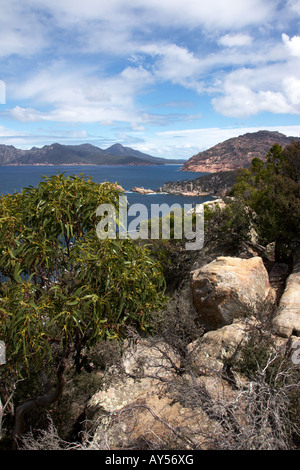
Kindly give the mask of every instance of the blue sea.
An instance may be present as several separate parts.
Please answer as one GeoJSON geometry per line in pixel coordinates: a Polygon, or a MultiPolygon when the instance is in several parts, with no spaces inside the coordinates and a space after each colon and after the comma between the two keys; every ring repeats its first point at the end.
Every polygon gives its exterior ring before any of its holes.
{"type": "Polygon", "coordinates": [[[16,191],[19,192],[26,187],[38,185],[43,175],[50,176],[62,172],[67,176],[74,174],[88,176],[95,182],[117,182],[125,189],[127,198],[130,205],[137,203],[144,204],[149,207],[153,204],[161,204],[165,203],[171,206],[174,203],[179,204],[183,207],[186,204],[198,204],[214,198],[207,196],[185,196],[166,194],[158,194],[144,195],[132,192],[131,189],[136,186],[145,188],[155,190],[162,186],[166,182],[174,181],[191,180],[200,176],[205,173],[200,173],[181,171],[181,165],[147,166],[131,166],[121,165],[111,166],[85,165],[79,166],[75,165],[67,166],[29,166],[0,166],[0,195],[6,194],[10,194],[16,191]]]}

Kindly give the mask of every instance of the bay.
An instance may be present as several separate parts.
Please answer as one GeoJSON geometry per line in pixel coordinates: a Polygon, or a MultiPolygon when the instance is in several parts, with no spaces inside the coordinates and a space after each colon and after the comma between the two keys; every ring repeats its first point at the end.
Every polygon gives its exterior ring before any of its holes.
{"type": "Polygon", "coordinates": [[[36,187],[41,180],[42,176],[51,176],[59,173],[63,173],[67,176],[81,174],[99,183],[106,181],[120,184],[125,190],[125,194],[130,205],[137,203],[144,204],[149,210],[152,204],[166,204],[170,206],[176,203],[183,207],[185,203],[194,205],[213,199],[211,196],[186,196],[167,194],[155,194],[145,195],[129,191],[135,186],[155,190],[162,186],[164,183],[172,181],[192,180],[206,173],[200,173],[180,171],[181,165],[145,166],[135,166],[117,165],[113,166],[87,165],[53,166],[29,166],[0,166],[0,195],[11,194],[16,191],[19,192],[30,185],[36,187]]]}

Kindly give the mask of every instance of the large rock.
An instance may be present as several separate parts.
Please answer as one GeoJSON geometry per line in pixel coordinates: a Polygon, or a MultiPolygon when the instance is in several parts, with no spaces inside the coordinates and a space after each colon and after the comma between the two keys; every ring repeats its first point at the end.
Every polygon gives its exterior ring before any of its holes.
{"type": "Polygon", "coordinates": [[[143,187],[135,187],[131,189],[132,192],[136,192],[142,194],[153,194],[156,192],[150,189],[147,189],[143,187]]]}
{"type": "Polygon", "coordinates": [[[249,322],[245,321],[236,321],[217,330],[209,331],[200,338],[189,344],[187,349],[190,356],[196,369],[202,373],[209,374],[213,374],[222,370],[227,359],[238,353],[241,347],[247,343],[249,336],[249,328],[251,323],[253,323],[253,319],[249,319],[249,322]]]}
{"type": "Polygon", "coordinates": [[[176,442],[178,437],[184,435],[186,430],[196,446],[202,447],[203,436],[214,435],[218,426],[216,422],[210,419],[201,408],[193,409],[184,406],[174,400],[167,392],[166,386],[160,383],[143,379],[138,382],[128,377],[122,383],[116,382],[107,390],[97,394],[90,400],[89,407],[93,407],[93,421],[96,425],[93,435],[92,447],[103,446],[107,449],[119,449],[134,448],[138,445],[142,445],[146,448],[148,443],[154,448],[176,442]],[[121,387],[126,394],[116,400],[116,395],[120,395],[117,389],[121,387]],[[98,404],[98,413],[95,414],[95,408],[98,404]]]}
{"type": "Polygon", "coordinates": [[[203,448],[203,436],[214,435],[219,424],[210,419],[202,409],[193,409],[178,402],[169,394],[168,387],[169,381],[176,381],[173,368],[178,366],[178,359],[170,347],[160,340],[155,345],[142,338],[135,346],[126,348],[121,368],[112,368],[104,379],[102,389],[97,392],[89,401],[86,408],[86,429],[87,435],[94,435],[89,447],[96,449],[119,449],[134,448],[139,445],[147,446],[147,442],[155,448],[170,442],[174,443],[179,438],[180,443],[190,444],[192,441],[194,446],[203,448]],[[185,439],[186,430],[190,438],[185,439]]]}
{"type": "Polygon", "coordinates": [[[122,363],[125,373],[133,377],[149,377],[163,379],[170,378],[180,367],[180,358],[168,344],[161,340],[153,339],[145,339],[141,338],[134,344],[126,348],[122,359],[122,363]]]}
{"type": "Polygon", "coordinates": [[[89,401],[87,409],[90,416],[97,409],[99,410],[99,414],[106,416],[106,415],[120,410],[134,402],[137,398],[141,398],[147,395],[149,389],[151,389],[157,385],[157,381],[149,378],[144,378],[136,381],[133,377],[120,376],[117,375],[112,377],[111,384],[94,394],[92,398],[89,401]]]}
{"type": "Polygon", "coordinates": [[[111,412],[122,408],[145,394],[149,388],[155,388],[156,384],[172,378],[176,371],[180,366],[180,358],[169,345],[160,339],[150,338],[139,338],[134,342],[125,342],[120,368],[111,368],[110,372],[103,381],[103,389],[96,393],[90,401],[89,406],[100,406],[106,412],[111,412]]]}
{"type": "Polygon", "coordinates": [[[273,325],[275,333],[282,337],[290,337],[291,335],[300,336],[300,249],[295,258],[292,274],[288,277],[285,289],[279,303],[278,311],[273,321],[273,325]]]}
{"type": "Polygon", "coordinates": [[[212,262],[196,270],[191,273],[191,283],[192,301],[200,319],[204,326],[209,330],[215,330],[227,324],[231,324],[234,319],[244,318],[250,315],[256,314],[263,311],[270,302],[274,302],[274,293],[270,285],[269,280],[268,273],[261,258],[256,256],[249,259],[236,258],[232,257],[219,257],[212,262]]]}

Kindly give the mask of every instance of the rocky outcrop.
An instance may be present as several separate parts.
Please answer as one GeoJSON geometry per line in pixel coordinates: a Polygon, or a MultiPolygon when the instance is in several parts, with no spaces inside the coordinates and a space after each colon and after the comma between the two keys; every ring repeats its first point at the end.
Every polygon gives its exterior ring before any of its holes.
{"type": "Polygon", "coordinates": [[[238,175],[238,171],[224,171],[212,174],[206,174],[193,180],[186,180],[174,182],[167,182],[162,186],[155,190],[142,187],[133,187],[130,191],[142,194],[165,193],[186,196],[204,196],[211,195],[217,197],[224,197],[236,182],[238,175]]]}
{"type": "MultiPolygon", "coordinates": [[[[103,388],[90,399],[86,411],[88,422],[97,422],[91,444],[105,441],[106,448],[115,449],[130,447],[140,441],[144,443],[151,442],[151,446],[158,446],[164,443],[173,442],[179,439],[187,445],[196,448],[205,448],[202,436],[214,434],[220,427],[216,421],[210,418],[201,408],[193,409],[177,401],[175,402],[168,389],[168,383],[175,378],[175,369],[171,370],[173,366],[173,359],[178,366],[178,357],[169,345],[161,341],[155,342],[150,339],[143,339],[133,346],[127,345],[120,370],[116,369],[111,372],[109,378],[110,385],[106,387],[104,382],[103,388]],[[185,432],[187,428],[193,438],[185,438],[185,432]]],[[[209,376],[209,386],[212,387],[215,395],[219,393],[224,396],[224,389],[226,385],[220,383],[220,379],[214,379],[213,385],[209,376]]],[[[202,378],[198,386],[205,386],[202,378]]],[[[190,381],[190,377],[186,375],[185,380],[190,381]]]]}
{"type": "Polygon", "coordinates": [[[249,167],[253,158],[256,157],[264,159],[272,146],[277,143],[283,147],[291,144],[292,140],[300,140],[299,138],[288,137],[278,132],[260,131],[258,132],[245,134],[238,137],[229,139],[193,156],[182,166],[182,170],[186,171],[205,172],[209,172],[213,173],[217,172],[249,167]]]}
{"type": "Polygon", "coordinates": [[[245,259],[229,257],[218,257],[217,259],[205,266],[192,272],[191,277],[191,288],[193,305],[198,313],[199,318],[208,330],[213,330],[228,324],[232,323],[234,319],[244,318],[250,315],[258,313],[264,304],[274,301],[274,295],[270,285],[267,271],[260,257],[254,257],[249,259],[245,259]]]}
{"type": "Polygon", "coordinates": [[[134,187],[129,191],[135,192],[141,194],[151,194],[155,193],[155,191],[150,189],[146,189],[143,187],[134,187]]]}
{"type": "Polygon", "coordinates": [[[138,338],[137,340],[125,342],[121,366],[119,369],[112,370],[113,380],[110,376],[108,381],[110,385],[106,386],[104,380],[103,389],[93,396],[89,403],[91,409],[101,403],[102,411],[106,413],[119,410],[128,405],[145,394],[149,389],[161,382],[175,375],[176,369],[180,369],[180,358],[170,346],[165,342],[161,340],[146,339],[138,338]]]}
{"type": "MultiPolygon", "coordinates": [[[[106,443],[104,448],[112,449],[137,448],[142,445],[145,449],[149,443],[153,449],[171,442],[174,444],[178,438],[185,441],[184,430],[189,429],[191,435],[214,435],[218,426],[217,422],[209,418],[201,408],[193,410],[177,402],[168,394],[166,386],[158,382],[136,381],[125,377],[121,382],[115,382],[111,388],[93,397],[88,406],[87,414],[89,417],[93,408],[92,419],[98,423],[91,443],[106,443]],[[119,388],[124,392],[122,401],[114,398],[119,394],[119,388]]],[[[192,440],[186,438],[186,445],[201,448],[201,442],[196,437],[192,440]]]]}
{"type": "Polygon", "coordinates": [[[146,339],[139,339],[133,346],[126,348],[123,358],[123,365],[125,373],[132,377],[136,377],[138,376],[165,379],[174,374],[174,371],[180,369],[180,359],[168,344],[163,341],[158,341],[152,342],[146,339]]]}
{"type": "Polygon", "coordinates": [[[288,277],[285,289],[281,297],[277,314],[273,321],[273,325],[275,333],[283,337],[290,337],[291,335],[300,336],[300,248],[295,255],[294,265],[292,273],[288,277]]]}
{"type": "MultiPolygon", "coordinates": [[[[92,429],[87,428],[87,435],[93,435],[90,446],[102,449],[117,449],[148,448],[168,448],[168,442],[186,449],[210,449],[217,435],[219,440],[223,435],[222,416],[228,403],[230,413],[235,402],[235,410],[242,411],[234,416],[235,424],[242,429],[247,418],[238,402],[248,388],[250,398],[253,390],[247,379],[238,368],[232,367],[233,362],[242,359],[241,350],[259,332],[265,335],[259,317],[268,303],[275,302],[274,292],[270,285],[268,274],[260,257],[254,256],[248,259],[221,257],[192,272],[191,283],[192,298],[199,317],[210,329],[186,346],[186,356],[181,356],[166,341],[159,338],[138,338],[125,344],[120,366],[109,369],[104,377],[102,388],[90,399],[86,409],[87,423],[95,423],[92,429]]],[[[289,295],[300,289],[293,283],[300,281],[297,277],[290,277],[282,300],[284,304],[289,295]]],[[[276,352],[281,350],[285,358],[289,342],[273,335],[276,352]]],[[[286,273],[285,266],[276,266],[271,275],[276,279],[286,273]]],[[[296,358],[299,345],[293,336],[290,348],[296,358]]],[[[299,266],[296,262],[292,276],[300,273],[299,266]]],[[[294,325],[291,333],[296,333],[294,325]]]]}
{"type": "Polygon", "coordinates": [[[186,180],[174,182],[167,182],[157,191],[173,194],[183,194],[195,196],[211,195],[219,197],[224,197],[227,193],[237,181],[238,171],[234,170],[235,171],[221,171],[216,173],[203,175],[193,180],[186,180]]]}
{"type": "Polygon", "coordinates": [[[251,318],[243,321],[236,321],[219,329],[210,331],[206,333],[200,338],[189,344],[187,349],[192,358],[194,364],[198,371],[210,375],[222,370],[226,361],[233,355],[237,355],[240,350],[240,348],[246,344],[249,338],[249,331],[251,324],[255,323],[255,319],[251,318]]]}
{"type": "Polygon", "coordinates": [[[93,442],[101,442],[105,438],[106,445],[110,448],[117,449],[132,445],[141,439],[145,442],[150,439],[152,443],[176,438],[172,430],[182,426],[196,426],[200,420],[204,427],[208,426],[210,421],[203,411],[193,413],[179,403],[174,404],[174,400],[169,396],[165,381],[170,380],[174,372],[172,368],[173,360],[179,367],[177,354],[163,341],[154,342],[149,339],[140,339],[134,345],[126,344],[121,367],[110,372],[108,380],[110,385],[103,384],[103,388],[90,399],[86,411],[89,422],[97,422],[93,435],[93,442]]]}

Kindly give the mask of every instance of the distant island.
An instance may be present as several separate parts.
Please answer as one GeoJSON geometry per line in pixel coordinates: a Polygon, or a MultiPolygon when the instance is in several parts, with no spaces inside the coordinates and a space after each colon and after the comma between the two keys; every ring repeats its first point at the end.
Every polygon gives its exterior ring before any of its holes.
{"type": "Polygon", "coordinates": [[[96,146],[87,143],[78,145],[64,145],[57,143],[50,145],[46,145],[41,148],[33,147],[28,150],[18,149],[11,145],[0,145],[0,166],[21,165],[155,165],[178,164],[183,164],[186,160],[169,159],[152,156],[133,149],[129,147],[125,147],[120,144],[115,144],[104,150],[96,146]]]}

